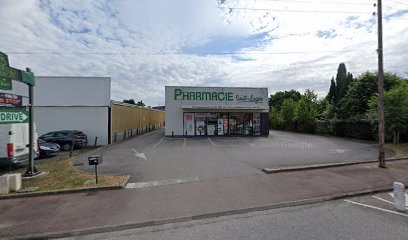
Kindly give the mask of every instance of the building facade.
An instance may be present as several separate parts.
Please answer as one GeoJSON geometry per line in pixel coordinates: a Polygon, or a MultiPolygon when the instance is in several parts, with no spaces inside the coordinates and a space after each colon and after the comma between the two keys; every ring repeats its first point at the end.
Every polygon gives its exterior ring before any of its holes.
{"type": "Polygon", "coordinates": [[[265,136],[269,134],[269,123],[268,114],[269,110],[268,99],[268,92],[267,88],[247,88],[225,87],[197,87],[175,86],[165,86],[165,109],[166,117],[165,136],[265,136]]]}

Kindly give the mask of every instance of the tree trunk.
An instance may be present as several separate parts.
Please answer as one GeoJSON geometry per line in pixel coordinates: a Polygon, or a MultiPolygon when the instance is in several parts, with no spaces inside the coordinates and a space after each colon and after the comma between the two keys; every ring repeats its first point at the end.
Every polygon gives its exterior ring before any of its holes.
{"type": "Polygon", "coordinates": [[[397,140],[396,144],[399,144],[400,140],[400,133],[401,132],[397,131],[397,140]]]}
{"type": "Polygon", "coordinates": [[[397,132],[395,131],[393,131],[393,142],[394,144],[398,144],[397,141],[397,132]]]}

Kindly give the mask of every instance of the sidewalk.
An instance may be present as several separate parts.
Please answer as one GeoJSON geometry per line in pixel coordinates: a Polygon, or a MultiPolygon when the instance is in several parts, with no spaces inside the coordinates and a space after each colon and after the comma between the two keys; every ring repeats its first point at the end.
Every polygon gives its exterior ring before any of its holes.
{"type": "Polygon", "coordinates": [[[168,222],[182,221],[217,216],[242,212],[303,204],[331,199],[359,192],[384,190],[391,187],[394,180],[408,184],[408,161],[387,162],[388,169],[379,169],[376,163],[293,172],[255,175],[215,180],[137,189],[102,191],[91,193],[82,193],[15,199],[0,200],[0,238],[5,238],[44,236],[67,236],[161,224],[168,222]]]}

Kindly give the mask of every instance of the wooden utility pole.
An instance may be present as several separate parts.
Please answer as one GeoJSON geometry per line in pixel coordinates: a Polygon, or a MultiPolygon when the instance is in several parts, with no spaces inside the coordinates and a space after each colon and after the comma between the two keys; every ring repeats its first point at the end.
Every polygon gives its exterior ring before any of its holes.
{"type": "Polygon", "coordinates": [[[383,65],[383,44],[382,39],[383,41],[382,30],[382,0],[377,0],[377,6],[378,28],[378,47],[377,51],[378,55],[378,131],[379,151],[378,155],[379,167],[384,168],[386,167],[385,160],[384,143],[385,139],[384,114],[384,100],[383,87],[384,79],[383,81],[384,76],[383,65]]]}

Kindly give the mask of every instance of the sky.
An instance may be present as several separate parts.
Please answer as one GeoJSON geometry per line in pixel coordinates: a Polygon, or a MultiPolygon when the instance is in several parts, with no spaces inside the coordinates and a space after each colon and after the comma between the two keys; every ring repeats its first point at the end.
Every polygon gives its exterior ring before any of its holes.
{"type": "MultiPolygon", "coordinates": [[[[349,72],[356,76],[366,71],[375,71],[377,67],[377,17],[372,14],[377,11],[372,0],[81,0],[0,0],[0,50],[9,55],[10,66],[22,69],[30,67],[37,76],[96,76],[111,77],[111,99],[116,100],[130,99],[141,100],[151,106],[164,105],[164,85],[240,87],[267,87],[270,94],[279,91],[295,89],[301,92],[312,88],[321,98],[327,94],[331,77],[335,76],[339,63],[344,62],[349,72]]],[[[384,69],[408,78],[408,0],[388,0],[383,2],[384,51],[384,69]]]]}

